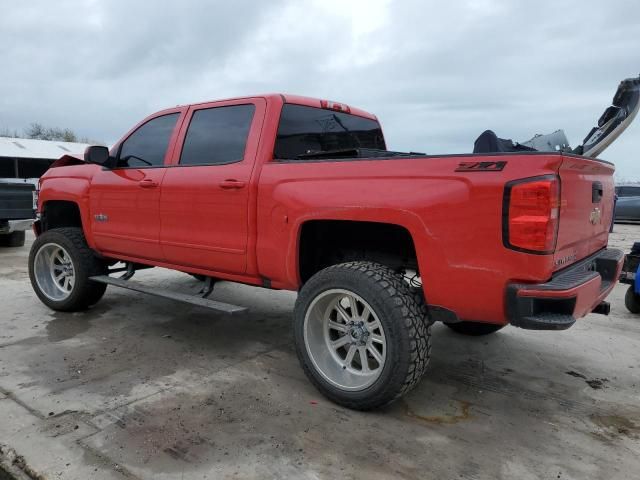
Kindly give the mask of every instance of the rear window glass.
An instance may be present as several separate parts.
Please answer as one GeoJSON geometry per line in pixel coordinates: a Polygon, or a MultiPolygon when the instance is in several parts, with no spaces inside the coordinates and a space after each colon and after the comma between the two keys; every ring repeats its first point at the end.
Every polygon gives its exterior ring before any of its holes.
{"type": "Polygon", "coordinates": [[[620,187],[616,187],[616,192],[619,196],[623,197],[636,196],[640,196],[640,186],[624,186],[620,187]]]}
{"type": "Polygon", "coordinates": [[[282,111],[277,136],[274,154],[276,159],[295,159],[304,154],[311,153],[345,149],[364,148],[386,150],[382,129],[377,121],[354,115],[319,108],[289,104],[284,104],[282,111]]]}

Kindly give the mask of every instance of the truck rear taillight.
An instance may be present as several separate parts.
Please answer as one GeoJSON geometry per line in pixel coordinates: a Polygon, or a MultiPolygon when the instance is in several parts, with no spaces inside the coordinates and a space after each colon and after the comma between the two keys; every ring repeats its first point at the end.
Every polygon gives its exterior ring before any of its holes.
{"type": "Polygon", "coordinates": [[[506,247],[520,251],[537,254],[549,254],[554,252],[556,243],[559,219],[560,193],[560,183],[558,177],[550,175],[509,182],[506,186],[504,198],[503,213],[503,241],[506,247]]]}

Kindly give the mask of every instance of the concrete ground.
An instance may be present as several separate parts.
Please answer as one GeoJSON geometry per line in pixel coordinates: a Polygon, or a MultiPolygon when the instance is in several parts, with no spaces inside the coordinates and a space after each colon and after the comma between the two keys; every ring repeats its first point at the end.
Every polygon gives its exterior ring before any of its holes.
{"type": "MultiPolygon", "coordinates": [[[[0,456],[16,470],[34,478],[61,479],[349,478],[572,479],[636,479],[640,470],[640,317],[629,314],[622,303],[626,286],[618,285],[611,296],[612,316],[590,315],[566,332],[532,332],[509,327],[486,338],[464,338],[437,324],[434,328],[432,361],[424,380],[410,395],[385,410],[362,414],[339,407],[322,398],[304,377],[293,352],[290,319],[295,295],[228,284],[217,285],[212,298],[251,307],[249,314],[232,317],[112,287],[98,305],[84,314],[55,313],[40,303],[31,290],[27,273],[28,247],[0,250],[0,456]]],[[[136,278],[161,287],[195,290],[198,284],[187,275],[156,269],[137,273],[136,278]]],[[[640,241],[640,226],[617,226],[611,242],[627,251],[635,239],[640,241]]]]}

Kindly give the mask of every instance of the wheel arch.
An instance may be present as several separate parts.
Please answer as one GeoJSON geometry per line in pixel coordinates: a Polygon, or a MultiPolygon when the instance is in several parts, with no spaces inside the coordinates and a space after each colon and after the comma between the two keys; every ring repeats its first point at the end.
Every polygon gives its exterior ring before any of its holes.
{"type": "Polygon", "coordinates": [[[83,228],[82,216],[80,208],[77,202],[68,200],[48,200],[42,204],[40,223],[40,227],[41,233],[54,228],[75,227],[83,228]]]}
{"type": "Polygon", "coordinates": [[[365,219],[352,220],[348,219],[321,219],[315,218],[300,223],[297,232],[296,257],[295,262],[297,279],[302,286],[313,274],[333,264],[356,260],[373,261],[397,269],[404,267],[419,271],[418,250],[414,235],[409,227],[403,224],[365,219]]]}

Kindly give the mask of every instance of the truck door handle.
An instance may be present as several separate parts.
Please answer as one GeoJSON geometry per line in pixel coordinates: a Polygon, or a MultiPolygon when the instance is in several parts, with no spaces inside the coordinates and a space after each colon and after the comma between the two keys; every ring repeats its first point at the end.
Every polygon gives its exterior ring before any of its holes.
{"type": "Polygon", "coordinates": [[[151,179],[145,179],[139,182],[139,186],[143,188],[154,188],[158,186],[158,183],[151,179]]]}
{"type": "Polygon", "coordinates": [[[593,182],[592,187],[592,203],[598,203],[601,201],[603,194],[603,186],[601,182],[593,182]]]}
{"type": "Polygon", "coordinates": [[[245,187],[245,182],[236,180],[234,179],[228,179],[223,181],[219,184],[222,189],[240,189],[245,187]]]}

